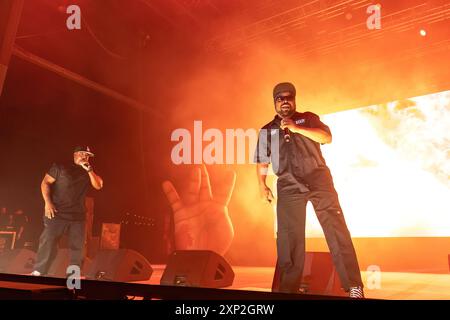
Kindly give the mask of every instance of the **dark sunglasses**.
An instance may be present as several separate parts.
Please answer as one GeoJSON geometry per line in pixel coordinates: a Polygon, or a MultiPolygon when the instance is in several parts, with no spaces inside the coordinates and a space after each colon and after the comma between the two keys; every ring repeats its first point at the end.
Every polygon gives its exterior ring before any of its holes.
{"type": "Polygon", "coordinates": [[[286,100],[291,102],[295,100],[293,99],[296,98],[292,95],[288,95],[284,96],[279,95],[275,97],[275,102],[282,102],[286,100]]]}

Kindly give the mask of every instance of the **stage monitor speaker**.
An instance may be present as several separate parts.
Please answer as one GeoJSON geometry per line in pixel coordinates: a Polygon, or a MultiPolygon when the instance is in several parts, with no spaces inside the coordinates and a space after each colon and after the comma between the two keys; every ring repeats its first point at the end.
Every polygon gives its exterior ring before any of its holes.
{"type": "MultiPolygon", "coordinates": [[[[65,248],[57,250],[56,255],[51,264],[46,274],[51,277],[66,278],[67,276],[67,269],[70,263],[70,249],[65,248]]],[[[92,261],[89,258],[85,258],[83,264],[81,272],[82,276],[89,267],[92,261]]]]}
{"type": "Polygon", "coordinates": [[[219,288],[227,287],[232,285],[235,276],[231,267],[223,257],[213,251],[199,250],[180,250],[172,253],[168,261],[167,265],[160,282],[163,285],[171,285],[196,287],[219,288]]]}
{"type": "Polygon", "coordinates": [[[32,272],[35,263],[36,253],[28,249],[13,249],[3,251],[0,255],[0,273],[21,274],[28,274],[32,272]]]}
{"type": "MultiPolygon", "coordinates": [[[[332,260],[331,254],[328,252],[306,252],[303,273],[300,288],[300,292],[312,294],[341,296],[345,294],[341,288],[341,284],[332,260]]],[[[280,273],[279,268],[277,263],[272,285],[272,292],[279,292],[280,273]]]]}
{"type": "Polygon", "coordinates": [[[121,249],[115,250],[106,249],[102,250],[99,250],[94,258],[87,274],[87,279],[114,281],[120,282],[141,281],[149,280],[153,272],[151,265],[146,258],[134,250],[126,249],[121,249]]]}

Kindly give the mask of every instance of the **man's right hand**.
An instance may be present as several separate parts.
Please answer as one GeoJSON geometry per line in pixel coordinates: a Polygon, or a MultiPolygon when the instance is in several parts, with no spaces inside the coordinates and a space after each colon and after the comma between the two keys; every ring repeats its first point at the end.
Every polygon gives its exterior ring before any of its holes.
{"type": "Polygon", "coordinates": [[[273,193],[272,192],[270,188],[265,185],[264,185],[260,187],[260,192],[262,200],[266,202],[271,203],[274,199],[273,193]]]}
{"type": "Polygon", "coordinates": [[[55,205],[52,203],[47,202],[46,204],[45,202],[45,216],[49,219],[51,219],[55,217],[55,213],[57,212],[55,205]]]}

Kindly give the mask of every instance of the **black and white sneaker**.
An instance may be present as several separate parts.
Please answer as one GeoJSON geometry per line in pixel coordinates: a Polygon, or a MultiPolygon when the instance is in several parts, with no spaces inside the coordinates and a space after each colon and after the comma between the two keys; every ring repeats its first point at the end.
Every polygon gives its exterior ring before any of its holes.
{"type": "Polygon", "coordinates": [[[361,299],[365,298],[364,296],[364,292],[362,287],[358,286],[359,287],[350,287],[349,290],[349,297],[352,298],[357,299],[361,299]]]}

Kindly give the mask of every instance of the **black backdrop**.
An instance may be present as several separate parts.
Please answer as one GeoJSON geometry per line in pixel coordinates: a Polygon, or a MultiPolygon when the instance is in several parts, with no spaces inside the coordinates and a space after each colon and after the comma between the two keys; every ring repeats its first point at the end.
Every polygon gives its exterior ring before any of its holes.
{"type": "Polygon", "coordinates": [[[11,211],[22,207],[31,218],[34,238],[39,236],[43,211],[43,203],[40,192],[40,182],[52,162],[71,160],[73,147],[77,145],[88,145],[98,154],[93,161],[96,171],[105,179],[105,188],[99,192],[94,190],[90,193],[95,198],[95,212],[94,233],[98,233],[101,222],[120,222],[126,213],[146,217],[153,220],[152,226],[144,226],[129,225],[123,227],[122,242],[123,246],[136,249],[148,256],[150,260],[157,261],[165,258],[164,245],[161,240],[165,214],[160,212],[169,208],[155,198],[162,198],[160,185],[163,173],[155,168],[158,162],[152,163],[152,157],[145,157],[148,148],[159,154],[155,144],[151,149],[153,139],[158,139],[152,133],[151,117],[112,99],[17,58],[12,58],[3,94],[0,98],[0,206],[4,205],[11,211]],[[151,172],[144,166],[151,166],[151,172]],[[150,179],[146,179],[149,173],[150,179]]]}

